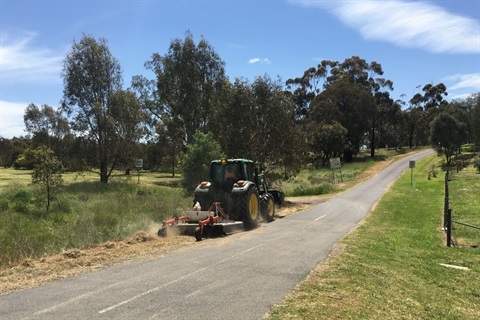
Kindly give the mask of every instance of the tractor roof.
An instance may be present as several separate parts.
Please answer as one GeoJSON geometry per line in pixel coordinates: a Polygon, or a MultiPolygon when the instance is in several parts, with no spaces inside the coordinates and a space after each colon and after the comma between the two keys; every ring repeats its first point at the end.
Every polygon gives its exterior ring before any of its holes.
{"type": "Polygon", "coordinates": [[[222,159],[210,161],[213,163],[222,163],[222,160],[226,160],[228,164],[229,163],[235,163],[240,162],[249,163],[253,163],[253,161],[248,159],[245,159],[240,158],[236,159],[222,159]]]}

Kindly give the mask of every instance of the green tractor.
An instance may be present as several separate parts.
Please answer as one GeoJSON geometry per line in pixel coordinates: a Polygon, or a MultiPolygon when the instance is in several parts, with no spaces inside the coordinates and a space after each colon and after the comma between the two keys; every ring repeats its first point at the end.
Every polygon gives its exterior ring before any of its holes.
{"type": "Polygon", "coordinates": [[[283,192],[276,190],[269,190],[267,182],[263,172],[263,166],[260,164],[255,164],[252,160],[242,159],[222,159],[212,161],[210,165],[209,181],[203,181],[195,188],[194,205],[201,205],[201,210],[206,211],[210,209],[215,203],[219,203],[225,212],[230,220],[239,220],[243,221],[244,229],[249,230],[256,228],[261,218],[266,222],[270,222],[274,220],[275,210],[275,203],[282,205],[285,198],[283,192]]]}

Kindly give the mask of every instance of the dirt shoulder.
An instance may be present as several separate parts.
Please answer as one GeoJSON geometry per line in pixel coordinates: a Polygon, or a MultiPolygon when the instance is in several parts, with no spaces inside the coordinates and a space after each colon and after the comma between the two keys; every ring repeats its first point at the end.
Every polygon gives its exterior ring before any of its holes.
{"type": "MultiPolygon", "coordinates": [[[[132,260],[158,258],[170,251],[179,249],[186,246],[195,245],[196,241],[193,236],[177,236],[161,238],[156,235],[160,225],[155,225],[150,230],[140,232],[129,238],[97,245],[82,249],[74,249],[38,259],[27,259],[17,265],[6,268],[0,269],[0,295],[28,288],[36,287],[73,276],[107,267],[119,263],[132,260]]],[[[326,196],[288,197],[283,206],[276,208],[276,218],[280,219],[325,201],[334,195],[326,196]]],[[[364,181],[371,177],[394,161],[398,157],[392,157],[375,165],[365,172],[361,173],[356,179],[356,183],[364,181]]],[[[336,187],[347,190],[354,185],[339,185],[336,187]]]]}

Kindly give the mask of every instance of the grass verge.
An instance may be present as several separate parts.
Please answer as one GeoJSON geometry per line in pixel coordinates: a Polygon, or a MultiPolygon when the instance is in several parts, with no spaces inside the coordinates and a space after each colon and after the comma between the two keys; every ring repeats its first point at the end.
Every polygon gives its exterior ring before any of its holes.
{"type": "Polygon", "coordinates": [[[0,200],[0,266],[10,265],[25,258],[32,259],[74,248],[81,248],[94,244],[125,238],[140,230],[149,230],[154,224],[183,212],[185,208],[191,206],[191,199],[185,197],[181,189],[164,187],[153,187],[130,182],[113,182],[106,184],[95,182],[76,182],[68,184],[52,204],[52,208],[47,214],[42,203],[42,198],[37,195],[36,190],[32,186],[19,184],[12,184],[2,189],[0,200]]]}
{"type": "MultiPolygon", "coordinates": [[[[441,162],[441,158],[432,156],[417,163],[415,170],[416,185],[414,189],[410,184],[410,171],[403,175],[392,187],[362,224],[343,239],[339,245],[343,249],[335,259],[330,259],[319,265],[301,285],[280,304],[271,311],[268,319],[480,319],[480,287],[480,254],[477,249],[457,247],[453,248],[446,247],[442,230],[443,196],[444,181],[442,175],[437,178],[428,179],[428,173],[433,166],[441,162]]],[[[471,186],[466,189],[474,190],[471,186]]]]}

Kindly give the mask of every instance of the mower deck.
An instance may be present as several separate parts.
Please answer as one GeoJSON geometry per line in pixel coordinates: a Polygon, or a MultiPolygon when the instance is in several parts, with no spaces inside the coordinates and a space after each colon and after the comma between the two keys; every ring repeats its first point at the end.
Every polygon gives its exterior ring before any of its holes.
{"type": "MultiPolygon", "coordinates": [[[[238,232],[244,231],[244,226],[242,221],[237,221],[229,220],[222,222],[217,222],[211,225],[205,225],[202,234],[202,238],[213,237],[217,237],[238,232]]],[[[158,234],[160,236],[183,235],[192,236],[196,236],[197,228],[199,228],[199,223],[180,223],[162,227],[159,229],[158,234]]]]}

